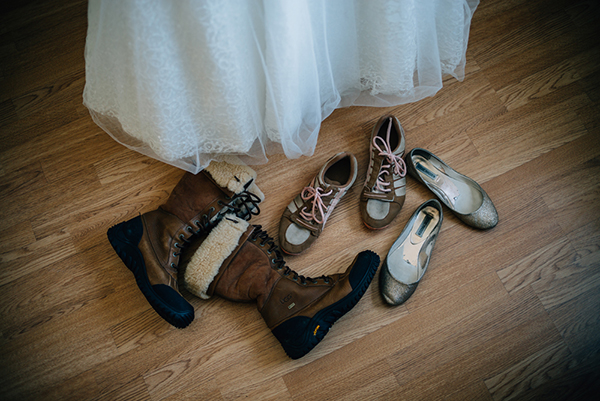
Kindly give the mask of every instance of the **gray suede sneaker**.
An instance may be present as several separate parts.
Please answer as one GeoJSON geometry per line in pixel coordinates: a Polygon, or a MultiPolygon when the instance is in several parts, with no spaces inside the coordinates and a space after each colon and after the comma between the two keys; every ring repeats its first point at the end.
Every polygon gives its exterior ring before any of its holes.
{"type": "Polygon", "coordinates": [[[292,200],[283,213],[280,223],[279,236],[280,248],[287,254],[296,255],[309,248],[322,232],[329,217],[339,201],[353,184],[357,176],[357,161],[354,155],[346,151],[335,155],[326,162],[319,172],[303,190],[292,200]]]}
{"type": "Polygon", "coordinates": [[[400,211],[405,201],[406,189],[406,166],[402,157],[405,150],[405,143],[404,132],[397,118],[391,115],[385,115],[378,120],[374,127],[371,135],[370,150],[370,162],[365,183],[360,198],[360,208],[363,221],[366,226],[371,229],[381,229],[388,226],[400,211]]]}

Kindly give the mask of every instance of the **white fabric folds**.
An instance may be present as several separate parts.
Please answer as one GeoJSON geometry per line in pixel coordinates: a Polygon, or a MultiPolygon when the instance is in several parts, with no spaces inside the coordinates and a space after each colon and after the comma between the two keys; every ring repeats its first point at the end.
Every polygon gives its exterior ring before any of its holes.
{"type": "Polygon", "coordinates": [[[268,154],[282,152],[290,158],[313,154],[321,123],[335,108],[353,105],[388,106],[413,102],[435,94],[442,86],[442,76],[448,73],[462,81],[470,21],[479,0],[122,0],[90,0],[88,13],[89,23],[86,46],[86,79],[84,101],[96,123],[124,146],[194,173],[226,155],[234,155],[247,164],[266,163],[268,154]]]}

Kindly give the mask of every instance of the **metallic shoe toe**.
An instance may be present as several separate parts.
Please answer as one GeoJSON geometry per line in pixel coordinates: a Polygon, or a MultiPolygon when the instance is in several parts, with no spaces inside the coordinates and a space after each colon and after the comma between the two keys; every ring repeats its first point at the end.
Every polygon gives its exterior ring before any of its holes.
{"type": "Polygon", "coordinates": [[[380,293],[387,304],[394,306],[402,305],[415,291],[418,283],[412,284],[405,284],[394,279],[390,274],[386,265],[380,275],[380,293]]]}
{"type": "Polygon", "coordinates": [[[483,198],[483,202],[479,209],[473,213],[468,215],[457,215],[462,221],[471,226],[480,229],[489,229],[494,227],[498,224],[499,218],[497,211],[493,203],[485,191],[482,189],[483,198]]]}

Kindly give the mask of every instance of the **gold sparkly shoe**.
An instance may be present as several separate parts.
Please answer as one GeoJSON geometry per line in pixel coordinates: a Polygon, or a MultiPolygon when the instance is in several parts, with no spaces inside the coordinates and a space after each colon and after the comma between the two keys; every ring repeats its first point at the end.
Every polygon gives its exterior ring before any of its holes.
{"type": "Polygon", "coordinates": [[[391,247],[384,261],[380,275],[380,291],[383,298],[389,305],[399,305],[403,303],[413,294],[427,269],[433,248],[442,224],[443,218],[442,206],[437,200],[432,199],[419,206],[410,219],[398,238],[391,247]]]}
{"type": "Polygon", "coordinates": [[[478,183],[466,176],[457,172],[432,153],[422,148],[414,148],[406,155],[406,164],[409,175],[425,185],[462,221],[468,225],[480,229],[488,229],[496,226],[499,218],[496,208],[487,194],[478,183]]]}

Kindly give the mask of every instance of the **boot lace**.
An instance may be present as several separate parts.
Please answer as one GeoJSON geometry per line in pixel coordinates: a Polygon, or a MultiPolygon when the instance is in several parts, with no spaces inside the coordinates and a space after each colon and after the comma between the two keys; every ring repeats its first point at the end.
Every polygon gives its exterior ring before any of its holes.
{"type": "Polygon", "coordinates": [[[332,195],[333,189],[323,194],[323,189],[319,187],[315,187],[315,178],[313,178],[311,184],[302,190],[301,195],[302,200],[306,201],[312,199],[312,208],[310,212],[307,212],[305,206],[300,212],[300,216],[308,221],[314,220],[317,224],[323,224],[326,219],[326,215],[325,213],[327,208],[324,203],[322,197],[332,195]],[[317,211],[320,216],[317,215],[317,211]]]}
{"type": "Polygon", "coordinates": [[[383,164],[376,181],[375,189],[385,193],[390,192],[391,188],[385,188],[391,184],[384,181],[382,176],[389,174],[389,168],[393,166],[393,173],[401,177],[405,177],[406,173],[406,166],[404,160],[399,156],[394,154],[390,145],[390,136],[392,125],[392,119],[390,117],[386,135],[386,140],[379,136],[375,136],[373,140],[373,145],[379,152],[379,156],[384,156],[389,164],[383,164]],[[378,139],[381,143],[383,150],[377,143],[378,139]]]}
{"type": "Polygon", "coordinates": [[[246,220],[250,220],[253,215],[256,216],[260,214],[260,210],[258,205],[262,200],[255,194],[247,190],[245,190],[240,193],[235,195],[230,202],[226,204],[222,201],[222,205],[230,209],[228,210],[222,210],[220,213],[224,214],[233,211],[237,216],[246,220]]]}
{"type": "MultiPolygon", "coordinates": [[[[262,201],[259,197],[246,189],[251,183],[250,181],[247,185],[245,190],[231,197],[225,196],[227,202],[220,200],[216,203],[223,208],[219,212],[215,214],[215,208],[211,207],[206,214],[204,214],[198,219],[192,222],[195,227],[189,225],[185,228],[190,234],[186,236],[182,232],[178,237],[183,243],[175,242],[174,247],[180,250],[179,252],[173,252],[174,257],[181,255],[181,251],[186,245],[192,241],[192,238],[210,230],[215,227],[224,215],[228,213],[234,213],[240,218],[248,220],[254,215],[260,215],[260,210],[258,204],[262,201]]],[[[171,262],[171,267],[176,268],[175,264],[171,262]]]]}
{"type": "Polygon", "coordinates": [[[266,252],[270,255],[272,254],[276,255],[270,260],[277,270],[283,270],[283,275],[287,277],[291,275],[292,280],[299,281],[302,285],[306,285],[310,282],[317,285],[318,280],[322,280],[328,285],[330,281],[330,277],[324,275],[319,277],[313,278],[301,275],[300,275],[287,266],[286,265],[278,246],[274,242],[273,238],[270,237],[267,232],[263,230],[261,225],[253,225],[254,229],[249,238],[253,241],[260,241],[259,246],[269,246],[266,252]]]}

